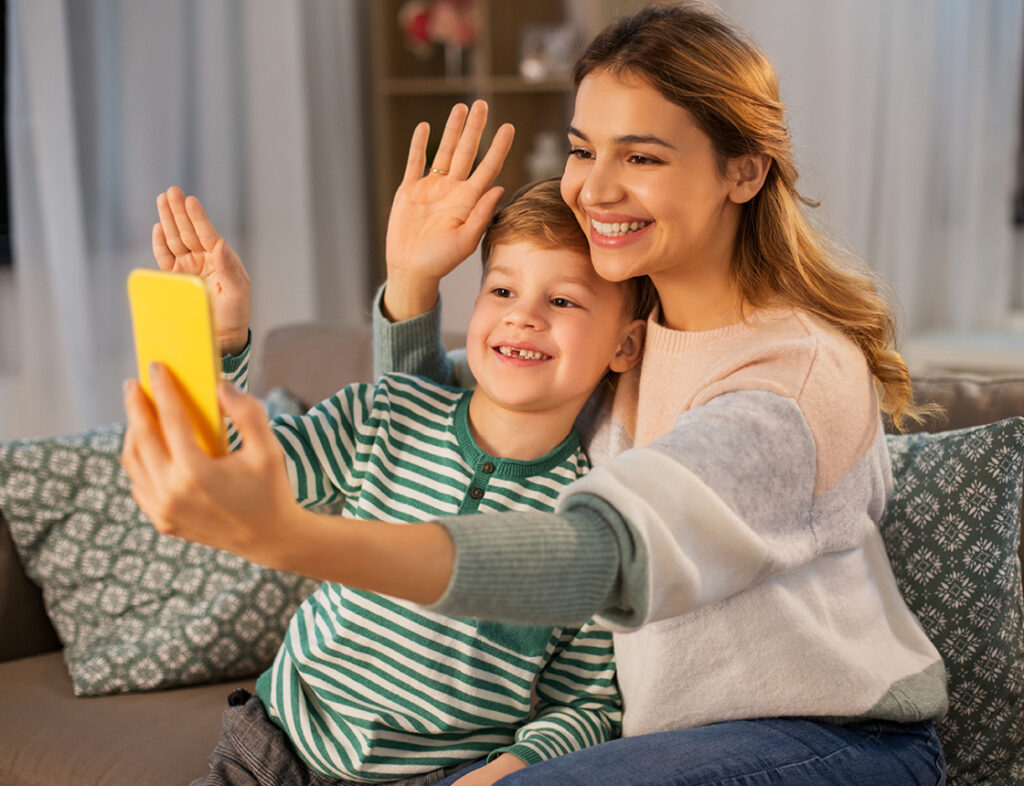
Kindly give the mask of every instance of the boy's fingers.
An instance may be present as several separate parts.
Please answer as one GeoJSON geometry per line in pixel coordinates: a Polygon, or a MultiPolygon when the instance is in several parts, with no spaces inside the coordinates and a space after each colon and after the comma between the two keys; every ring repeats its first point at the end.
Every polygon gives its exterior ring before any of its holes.
{"type": "Polygon", "coordinates": [[[411,183],[423,177],[426,157],[425,150],[429,135],[429,123],[421,122],[415,128],[411,139],[406,168],[403,177],[403,183],[411,183]]]}
{"type": "Polygon", "coordinates": [[[471,106],[451,161],[450,174],[459,179],[465,179],[471,171],[479,146],[480,140],[486,125],[488,110],[487,103],[479,98],[471,106]]]}
{"type": "Polygon", "coordinates": [[[189,195],[185,200],[185,209],[203,249],[210,252],[221,238],[206,214],[201,202],[197,197],[189,195]]]}
{"type": "Polygon", "coordinates": [[[213,248],[211,255],[213,268],[218,274],[226,277],[244,286],[251,283],[247,272],[238,257],[223,238],[220,238],[213,248]]]}
{"type": "Polygon", "coordinates": [[[157,423],[165,441],[170,458],[180,457],[191,463],[197,460],[199,456],[205,455],[198,443],[192,426],[191,419],[181,387],[169,369],[161,363],[152,363],[149,370],[157,423]]]}
{"type": "Polygon", "coordinates": [[[161,193],[157,198],[157,208],[166,243],[172,254],[178,256],[186,254],[189,250],[181,239],[175,219],[169,201],[168,194],[173,188],[166,192],[161,193]]]}
{"type": "Polygon", "coordinates": [[[177,225],[180,239],[190,251],[197,252],[205,250],[200,241],[186,207],[185,193],[179,187],[171,187],[167,192],[169,205],[174,219],[177,225]]]}
{"type": "Polygon", "coordinates": [[[452,109],[447,120],[439,145],[431,166],[432,170],[436,169],[441,173],[447,173],[451,170],[453,156],[469,110],[465,104],[457,103],[452,109]]]}
{"type": "Polygon", "coordinates": [[[166,271],[174,270],[175,257],[168,247],[161,223],[157,222],[153,227],[152,236],[152,243],[154,256],[160,269],[166,271]]]}
{"type": "Polygon", "coordinates": [[[482,192],[493,184],[499,173],[512,144],[514,137],[514,127],[508,123],[504,123],[496,132],[486,153],[471,175],[468,180],[482,192]]]}

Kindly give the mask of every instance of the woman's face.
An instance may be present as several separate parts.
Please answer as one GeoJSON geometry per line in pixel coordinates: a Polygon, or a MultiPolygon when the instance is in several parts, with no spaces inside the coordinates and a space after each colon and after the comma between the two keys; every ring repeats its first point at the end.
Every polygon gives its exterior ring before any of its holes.
{"type": "Polygon", "coordinates": [[[578,88],[569,136],[571,150],[561,182],[562,196],[573,210],[590,241],[593,263],[599,274],[612,282],[647,273],[663,296],[675,284],[693,285],[704,278],[728,276],[739,218],[739,206],[729,198],[733,185],[720,170],[710,138],[699,128],[689,111],[671,102],[643,80],[629,74],[616,75],[599,70],[585,77],[578,88]]]}

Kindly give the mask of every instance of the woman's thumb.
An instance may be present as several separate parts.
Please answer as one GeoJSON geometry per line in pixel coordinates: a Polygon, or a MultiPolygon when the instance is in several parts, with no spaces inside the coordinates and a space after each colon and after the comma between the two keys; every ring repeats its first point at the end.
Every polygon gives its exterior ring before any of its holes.
{"type": "Polygon", "coordinates": [[[239,436],[247,446],[265,446],[275,442],[269,427],[266,412],[258,399],[240,392],[229,381],[221,380],[218,385],[218,399],[223,412],[232,421],[239,436]]]}

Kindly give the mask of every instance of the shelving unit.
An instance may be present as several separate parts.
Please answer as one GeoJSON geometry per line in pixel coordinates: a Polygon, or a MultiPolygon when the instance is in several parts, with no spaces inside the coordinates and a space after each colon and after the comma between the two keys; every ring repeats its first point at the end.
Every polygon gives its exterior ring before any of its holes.
{"type": "Polygon", "coordinates": [[[469,102],[482,97],[490,106],[488,125],[481,148],[486,149],[495,128],[503,122],[514,122],[517,137],[497,182],[510,193],[528,180],[526,158],[538,133],[555,131],[562,136],[571,117],[573,88],[568,76],[537,81],[525,80],[519,73],[521,32],[529,25],[566,23],[568,17],[564,3],[558,0],[479,0],[480,31],[473,49],[466,50],[464,75],[446,76],[444,54],[440,48],[428,59],[421,59],[406,48],[397,19],[404,0],[374,0],[370,17],[372,64],[374,206],[374,255],[379,279],[384,279],[384,240],[390,204],[405,167],[410,136],[415,125],[424,119],[431,124],[431,148],[436,144],[451,106],[457,102],[469,102]]]}

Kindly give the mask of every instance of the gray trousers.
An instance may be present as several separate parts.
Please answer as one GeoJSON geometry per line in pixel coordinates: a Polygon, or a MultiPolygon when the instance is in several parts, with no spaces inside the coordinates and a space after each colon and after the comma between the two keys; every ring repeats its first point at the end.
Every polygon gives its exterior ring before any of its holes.
{"type": "MultiPolygon", "coordinates": [[[[260,698],[242,690],[232,693],[228,700],[229,707],[223,713],[221,738],[209,758],[210,774],[193,782],[191,786],[366,786],[353,781],[327,778],[311,770],[298,756],[284,732],[270,720],[260,698]]],[[[393,786],[430,786],[467,765],[444,768],[408,778],[387,782],[393,786]]]]}

